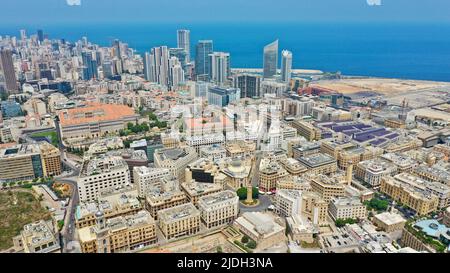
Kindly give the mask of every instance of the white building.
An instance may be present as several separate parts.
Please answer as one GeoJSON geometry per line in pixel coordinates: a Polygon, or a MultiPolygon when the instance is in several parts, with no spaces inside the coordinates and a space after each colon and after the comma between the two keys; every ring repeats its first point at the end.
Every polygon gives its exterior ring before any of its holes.
{"type": "Polygon", "coordinates": [[[157,168],[168,168],[171,174],[179,179],[179,181],[184,181],[185,170],[189,163],[193,162],[198,158],[197,153],[194,148],[187,146],[188,147],[176,148],[169,148],[157,149],[154,154],[154,163],[157,168]]]}
{"type": "Polygon", "coordinates": [[[148,192],[153,189],[161,187],[161,182],[163,178],[170,175],[170,170],[163,168],[150,168],[142,166],[140,167],[134,167],[133,172],[134,183],[137,185],[138,193],[140,197],[145,197],[148,192]]]}
{"type": "Polygon", "coordinates": [[[283,217],[289,217],[293,215],[297,215],[301,214],[302,204],[302,192],[298,190],[293,190],[281,189],[276,192],[274,204],[275,208],[275,212],[279,215],[283,217]]]}
{"type": "Polygon", "coordinates": [[[286,83],[289,83],[291,79],[292,61],[292,52],[291,52],[287,50],[283,50],[281,54],[282,55],[281,74],[281,80],[286,83]]]}
{"type": "Polygon", "coordinates": [[[335,220],[340,219],[349,219],[347,218],[356,219],[364,219],[367,215],[367,211],[365,205],[362,204],[359,198],[349,197],[337,197],[332,200],[329,206],[329,213],[331,217],[335,220]]]}
{"type": "Polygon", "coordinates": [[[209,54],[210,62],[210,77],[211,81],[220,86],[224,85],[227,81],[228,77],[229,77],[231,72],[230,65],[230,55],[229,53],[221,52],[214,52],[211,54],[209,54]]]}
{"type": "Polygon", "coordinates": [[[224,146],[222,145],[215,144],[213,145],[200,147],[200,157],[209,159],[215,162],[216,162],[226,157],[226,150],[224,146]]]}
{"type": "Polygon", "coordinates": [[[130,184],[130,174],[128,166],[124,159],[120,157],[110,156],[103,156],[96,158],[90,159],[83,162],[80,174],[77,181],[79,196],[81,202],[92,201],[97,201],[101,191],[104,191],[122,187],[130,184]]]}

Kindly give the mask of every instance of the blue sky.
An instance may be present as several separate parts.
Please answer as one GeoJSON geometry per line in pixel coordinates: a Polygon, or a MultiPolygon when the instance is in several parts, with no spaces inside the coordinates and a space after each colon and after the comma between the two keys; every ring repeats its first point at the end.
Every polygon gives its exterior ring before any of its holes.
{"type": "Polygon", "coordinates": [[[9,25],[46,25],[77,22],[78,23],[144,22],[178,23],[183,22],[189,23],[200,22],[257,22],[266,21],[273,22],[296,21],[321,21],[352,22],[374,21],[379,22],[445,22],[450,22],[450,0],[382,0],[382,6],[369,6],[366,0],[81,0],[81,6],[69,6],[65,0],[0,0],[0,6],[2,13],[0,24],[9,25]]]}

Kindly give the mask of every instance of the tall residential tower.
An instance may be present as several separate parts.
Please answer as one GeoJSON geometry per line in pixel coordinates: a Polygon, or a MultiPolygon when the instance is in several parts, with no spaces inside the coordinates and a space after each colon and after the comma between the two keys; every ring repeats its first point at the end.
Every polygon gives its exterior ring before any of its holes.
{"type": "Polygon", "coordinates": [[[281,74],[281,80],[286,83],[290,82],[291,77],[292,63],[292,52],[291,52],[287,50],[283,50],[281,55],[282,55],[281,74]]]}

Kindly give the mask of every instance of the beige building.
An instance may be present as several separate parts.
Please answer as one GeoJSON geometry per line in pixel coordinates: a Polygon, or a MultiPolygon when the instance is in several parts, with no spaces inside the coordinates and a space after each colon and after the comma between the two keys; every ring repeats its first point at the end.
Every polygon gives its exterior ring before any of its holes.
{"type": "Polygon", "coordinates": [[[303,218],[299,215],[294,215],[286,218],[287,225],[289,228],[289,230],[293,240],[299,242],[305,242],[310,244],[314,242],[314,235],[318,233],[318,231],[311,222],[303,218]]]}
{"type": "Polygon", "coordinates": [[[230,141],[226,143],[226,153],[227,157],[235,158],[236,157],[242,157],[240,158],[249,157],[253,157],[255,153],[256,149],[256,143],[251,141],[242,141],[237,140],[233,141],[230,141]]]}
{"type": "Polygon", "coordinates": [[[61,159],[59,150],[46,142],[42,142],[38,144],[21,144],[11,147],[3,149],[0,149],[0,182],[10,182],[25,181],[43,177],[54,176],[61,174],[61,159]]]}
{"type": "Polygon", "coordinates": [[[188,201],[186,194],[178,189],[167,191],[155,190],[147,194],[146,199],[146,208],[150,213],[155,220],[157,220],[159,216],[158,217],[158,212],[162,210],[178,206],[187,203],[188,201]]]}
{"type": "Polygon", "coordinates": [[[403,247],[409,247],[416,250],[421,252],[425,252],[434,253],[435,251],[433,248],[425,244],[422,240],[418,238],[405,227],[403,229],[402,236],[400,241],[400,245],[403,247]]]}
{"type": "Polygon", "coordinates": [[[367,215],[367,210],[365,206],[361,202],[359,198],[345,197],[337,197],[332,200],[329,206],[329,211],[328,209],[330,215],[333,220],[342,219],[349,219],[347,218],[356,219],[365,219],[367,215]]]}
{"type": "Polygon", "coordinates": [[[302,119],[297,119],[292,123],[292,127],[296,129],[299,135],[303,136],[304,137],[309,141],[320,140],[321,138],[321,130],[310,123],[300,120],[302,119]]]}
{"type": "Polygon", "coordinates": [[[56,176],[60,175],[62,173],[61,154],[59,149],[50,144],[46,142],[42,142],[39,146],[40,146],[40,150],[42,163],[43,171],[45,177],[56,176]]]}
{"type": "Polygon", "coordinates": [[[227,190],[200,197],[198,203],[198,207],[201,213],[201,219],[208,228],[212,228],[232,223],[237,217],[239,212],[239,198],[236,193],[232,191],[227,190]]]}
{"type": "Polygon", "coordinates": [[[422,165],[415,168],[413,168],[411,172],[416,175],[425,180],[431,182],[437,182],[450,186],[450,172],[445,170],[439,169],[433,167],[429,167],[425,165],[422,165]]]}
{"type": "Polygon", "coordinates": [[[388,146],[384,147],[385,152],[388,153],[404,152],[417,149],[423,145],[422,141],[416,138],[412,137],[407,137],[409,138],[403,138],[397,141],[391,142],[388,146]]]}
{"type": "Polygon", "coordinates": [[[195,205],[197,208],[198,206],[198,202],[200,198],[222,191],[224,189],[222,184],[210,183],[202,183],[198,182],[192,181],[190,183],[186,182],[181,184],[181,188],[186,195],[188,199],[188,201],[195,205]]]}
{"type": "Polygon", "coordinates": [[[420,215],[426,215],[432,212],[437,210],[439,203],[438,197],[428,193],[422,189],[418,189],[408,183],[404,181],[398,180],[392,177],[384,177],[381,181],[380,193],[381,192],[389,196],[393,199],[402,203],[415,211],[420,215]]]}
{"type": "Polygon", "coordinates": [[[193,162],[188,165],[185,171],[185,182],[189,182],[193,181],[204,183],[218,183],[220,171],[220,166],[216,162],[211,159],[201,158],[193,162]]]}
{"type": "Polygon", "coordinates": [[[260,164],[259,173],[259,191],[267,192],[275,190],[277,181],[288,175],[287,171],[282,167],[274,160],[267,159],[263,159],[260,164]]]}
{"type": "Polygon", "coordinates": [[[303,174],[307,172],[308,170],[308,168],[300,163],[297,159],[291,158],[287,158],[287,157],[280,160],[279,161],[279,162],[281,165],[288,173],[289,174],[293,176],[298,176],[303,174]]]}
{"type": "Polygon", "coordinates": [[[19,235],[13,238],[14,247],[21,252],[28,253],[61,253],[58,231],[57,233],[55,225],[52,221],[39,220],[39,221],[25,225],[23,229],[19,235]]]}
{"type": "Polygon", "coordinates": [[[192,236],[200,231],[200,217],[201,213],[192,203],[188,203],[182,205],[162,210],[158,212],[159,224],[160,229],[165,237],[168,240],[185,236],[192,236]]]}
{"type": "Polygon", "coordinates": [[[327,220],[328,212],[328,204],[318,193],[314,192],[302,192],[302,200],[301,215],[311,222],[312,224],[322,226],[328,224],[327,220]]]}
{"type": "Polygon", "coordinates": [[[133,215],[143,209],[141,204],[137,197],[137,192],[131,188],[125,188],[121,190],[115,190],[108,192],[103,192],[96,202],[83,202],[76,207],[75,218],[75,227],[79,229],[90,226],[94,226],[96,223],[95,213],[99,211],[103,213],[105,219],[109,219],[121,216],[133,215]]]}
{"type": "Polygon", "coordinates": [[[389,212],[384,212],[374,216],[372,222],[373,220],[374,225],[386,232],[389,233],[402,230],[404,228],[406,221],[403,217],[398,214],[389,212]]]}
{"type": "Polygon", "coordinates": [[[286,176],[277,181],[277,190],[281,189],[294,190],[307,191],[311,191],[312,189],[310,184],[310,180],[305,178],[306,177],[290,176],[286,176]]]}
{"type": "Polygon", "coordinates": [[[275,218],[267,214],[259,212],[245,212],[238,218],[234,222],[234,226],[257,243],[257,249],[266,249],[282,242],[286,241],[285,232],[285,228],[276,222],[275,218]]]}
{"type": "Polygon", "coordinates": [[[318,175],[318,176],[313,177],[311,181],[311,187],[313,191],[318,193],[322,197],[324,201],[328,203],[329,202],[335,197],[341,197],[345,196],[345,185],[341,183],[335,179],[322,175],[318,175]]]}
{"type": "Polygon", "coordinates": [[[333,173],[337,171],[337,161],[329,155],[321,153],[316,153],[318,154],[315,154],[299,158],[300,163],[307,167],[309,175],[310,174],[328,174],[333,173]]]}
{"type": "Polygon", "coordinates": [[[351,149],[357,147],[357,145],[351,142],[345,141],[340,141],[336,139],[329,139],[331,140],[326,139],[326,140],[321,141],[320,152],[327,154],[331,156],[337,160],[340,152],[347,149],[351,149]]]}
{"type": "Polygon", "coordinates": [[[409,157],[404,155],[400,153],[388,153],[381,156],[381,159],[385,160],[392,163],[393,164],[397,167],[397,171],[398,173],[405,172],[409,172],[414,168],[417,166],[417,162],[409,157]]]}
{"type": "Polygon", "coordinates": [[[78,229],[78,235],[81,247],[82,253],[109,253],[128,252],[153,244],[157,242],[156,229],[156,225],[154,220],[147,211],[143,210],[133,215],[116,217],[106,220],[101,212],[96,212],[96,225],[78,229]]]}
{"type": "Polygon", "coordinates": [[[58,114],[60,125],[61,134],[65,139],[83,137],[98,138],[111,133],[117,133],[126,127],[128,123],[136,123],[138,116],[133,109],[125,105],[105,104],[92,104],[85,107],[61,110],[58,114]]]}
{"type": "Polygon", "coordinates": [[[363,181],[373,187],[379,187],[381,182],[382,177],[394,175],[397,173],[397,167],[390,162],[384,160],[376,159],[371,159],[373,160],[368,160],[360,162],[356,165],[355,170],[355,177],[363,181]]]}
{"type": "Polygon", "coordinates": [[[221,172],[226,176],[226,182],[229,187],[236,190],[240,188],[248,185],[249,181],[251,181],[252,162],[249,160],[242,160],[238,158],[234,158],[229,161],[221,168],[221,172]]]}

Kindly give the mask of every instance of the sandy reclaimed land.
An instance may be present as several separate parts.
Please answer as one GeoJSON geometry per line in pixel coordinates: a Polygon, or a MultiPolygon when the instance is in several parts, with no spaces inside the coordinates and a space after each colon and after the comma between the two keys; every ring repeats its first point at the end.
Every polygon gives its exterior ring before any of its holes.
{"type": "Polygon", "coordinates": [[[312,87],[319,87],[332,90],[346,95],[369,92],[370,93],[376,93],[387,96],[396,95],[407,92],[412,92],[421,90],[446,88],[450,89],[450,83],[425,81],[395,79],[373,78],[365,78],[361,79],[353,79],[331,80],[326,80],[315,82],[310,85],[312,87]]]}

